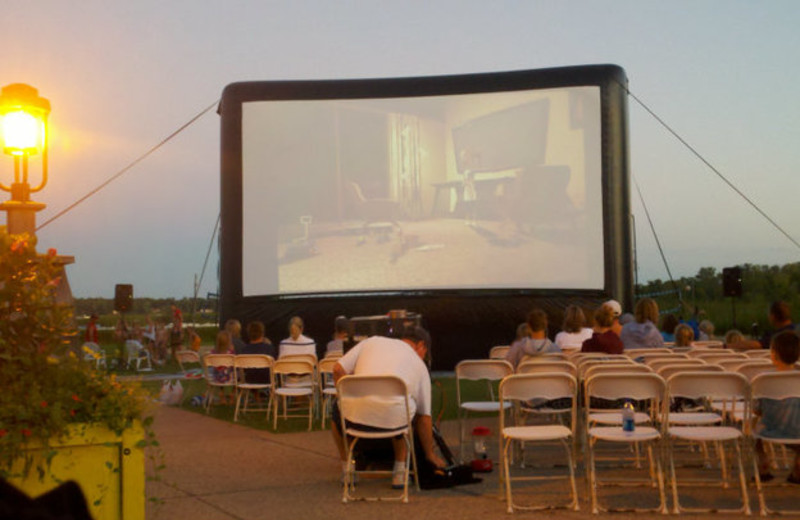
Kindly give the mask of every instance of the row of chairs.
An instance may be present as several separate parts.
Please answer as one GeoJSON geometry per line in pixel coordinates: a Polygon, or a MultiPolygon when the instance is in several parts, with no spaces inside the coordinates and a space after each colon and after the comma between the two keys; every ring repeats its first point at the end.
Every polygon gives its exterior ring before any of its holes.
{"type": "MultiPolygon", "coordinates": [[[[273,428],[277,428],[278,418],[302,417],[308,419],[308,431],[312,428],[314,417],[321,407],[321,421],[324,426],[329,411],[331,397],[336,394],[333,385],[333,367],[338,357],[327,357],[318,361],[314,355],[290,355],[275,359],[270,356],[261,354],[208,354],[202,358],[203,375],[207,385],[204,400],[208,413],[216,397],[229,387],[234,393],[235,399],[234,422],[238,421],[240,414],[251,412],[266,412],[267,421],[272,418],[273,428]],[[248,381],[247,371],[269,371],[269,378],[258,382],[248,381]],[[267,395],[266,406],[259,406],[260,395],[267,395]],[[223,378],[216,374],[227,374],[223,378]]],[[[179,359],[182,365],[188,361],[181,352],[179,359]]]]}
{"type": "MultiPolygon", "coordinates": [[[[461,362],[456,369],[462,443],[463,447],[463,420],[470,411],[499,412],[502,436],[500,446],[508,507],[510,511],[518,507],[512,502],[509,452],[512,441],[524,442],[538,440],[558,441],[566,446],[567,440],[578,441],[575,433],[578,396],[581,391],[585,398],[584,435],[581,439],[587,446],[587,474],[594,513],[600,510],[597,498],[598,483],[593,449],[598,441],[631,443],[638,449],[640,444],[647,448],[652,484],[660,488],[660,511],[666,511],[659,447],[666,443],[668,447],[664,453],[669,457],[675,512],[687,511],[679,502],[672,444],[684,440],[704,445],[713,441],[720,458],[720,467],[727,468],[722,443],[727,442],[735,447],[743,498],[742,512],[749,512],[741,463],[743,438],[749,434],[750,397],[765,397],[776,385],[767,388],[765,383],[756,384],[757,377],[771,377],[777,374],[758,374],[772,371],[771,362],[744,356],[732,356],[739,362],[726,367],[697,358],[674,357],[671,364],[655,357],[644,361],[648,364],[635,363],[630,356],[571,356],[541,356],[521,363],[515,375],[509,363],[497,360],[474,360],[461,362]],[[545,429],[531,430],[523,426],[505,426],[506,411],[517,401],[515,422],[521,420],[519,410],[526,410],[524,403],[533,399],[549,400],[569,398],[574,406],[558,410],[538,407],[538,414],[571,414],[570,427],[550,423],[545,429]],[[649,401],[651,405],[636,413],[637,433],[633,437],[621,431],[622,414],[616,410],[595,410],[592,405],[594,399],[649,401]],[[501,380],[498,401],[461,402],[461,379],[501,380]],[[690,399],[708,398],[708,409],[692,412],[670,412],[668,404],[675,397],[690,399]],[[666,381],[672,382],[668,394],[666,381]],[[749,383],[751,378],[754,386],[751,393],[749,383]]],[[[577,508],[572,455],[568,450],[572,496],[570,507],[577,508]]],[[[761,511],[768,511],[760,483],[757,482],[761,511]]],[[[800,373],[794,373],[795,394],[800,393],[800,373]]],[[[723,473],[723,481],[727,483],[727,475],[723,473]]]]}

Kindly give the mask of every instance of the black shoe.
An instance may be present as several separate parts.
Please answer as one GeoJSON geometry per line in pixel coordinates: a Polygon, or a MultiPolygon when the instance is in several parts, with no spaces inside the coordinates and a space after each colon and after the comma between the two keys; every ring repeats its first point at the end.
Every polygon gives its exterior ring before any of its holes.
{"type": "MultiPolygon", "coordinates": [[[[764,483],[772,481],[775,478],[773,474],[769,473],[765,473],[763,474],[759,474],[759,478],[760,482],[764,483]]],[[[754,483],[755,481],[755,476],[751,479],[754,483]]]]}
{"type": "Polygon", "coordinates": [[[795,477],[794,473],[790,473],[786,479],[787,483],[796,484],[796,485],[800,485],[800,477],[795,477]]]}

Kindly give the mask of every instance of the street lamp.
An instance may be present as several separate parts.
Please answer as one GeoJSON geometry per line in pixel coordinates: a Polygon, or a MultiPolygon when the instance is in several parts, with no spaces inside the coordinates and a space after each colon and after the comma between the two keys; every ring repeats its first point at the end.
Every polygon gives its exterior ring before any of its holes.
{"type": "Polygon", "coordinates": [[[50,112],[50,104],[48,100],[39,96],[37,89],[25,84],[18,83],[5,86],[0,92],[0,128],[3,152],[14,158],[14,180],[10,187],[0,182],[0,189],[11,193],[11,199],[0,204],[0,209],[7,211],[7,230],[9,234],[30,233],[35,234],[35,213],[44,208],[45,204],[32,201],[29,194],[42,190],[48,181],[47,144],[47,119],[50,112]],[[42,155],[41,182],[32,189],[28,178],[29,158],[36,155],[42,155]]]}

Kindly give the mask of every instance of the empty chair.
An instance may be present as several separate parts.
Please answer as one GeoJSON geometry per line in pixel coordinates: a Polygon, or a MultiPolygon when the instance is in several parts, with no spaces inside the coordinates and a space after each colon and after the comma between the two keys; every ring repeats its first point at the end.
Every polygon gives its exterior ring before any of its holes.
{"type": "Polygon", "coordinates": [[[624,355],[634,358],[644,355],[666,354],[670,354],[674,353],[672,349],[668,348],[638,348],[636,349],[627,349],[623,351],[624,355]]]}
{"type": "Polygon", "coordinates": [[[745,376],[748,380],[752,380],[756,376],[763,373],[774,372],[775,368],[771,361],[767,360],[762,360],[756,359],[739,365],[736,370],[739,373],[745,376]]]}
{"type": "Polygon", "coordinates": [[[234,422],[238,421],[239,413],[258,411],[266,412],[265,417],[268,421],[272,396],[265,396],[264,406],[250,407],[251,394],[256,393],[256,401],[260,400],[259,392],[269,391],[271,387],[271,377],[270,370],[274,363],[274,359],[270,356],[263,354],[241,354],[234,357],[234,367],[236,371],[236,402],[234,414],[234,422]]]}
{"type": "Polygon", "coordinates": [[[180,369],[185,376],[188,372],[187,365],[192,364],[198,364],[198,367],[202,365],[201,359],[199,353],[193,350],[186,349],[175,351],[175,358],[179,365],[180,369]]]}
{"type": "MultiPolygon", "coordinates": [[[[764,408],[768,406],[772,409],[779,405],[774,401],[782,401],[788,399],[800,399],[800,371],[793,370],[758,374],[751,380],[751,396],[753,400],[753,407],[758,409],[763,415],[770,412],[764,408]]],[[[788,437],[782,432],[765,430],[760,423],[753,431],[753,437],[763,443],[769,445],[791,446],[796,449],[800,446],[800,438],[788,437]]],[[[769,507],[766,499],[764,486],[760,474],[757,458],[753,457],[756,490],[759,502],[761,516],[774,513],[781,514],[800,514],[800,509],[788,510],[773,510],[769,507]]]]}
{"type": "MultiPolygon", "coordinates": [[[[655,426],[637,425],[634,431],[624,431],[621,426],[589,426],[587,432],[587,462],[586,467],[590,490],[593,514],[603,510],[598,499],[598,488],[603,484],[598,477],[596,463],[596,452],[598,443],[637,445],[642,444],[646,445],[650,469],[649,479],[642,479],[642,485],[657,486],[659,495],[659,506],[653,510],[663,513],[667,513],[663,475],[659,453],[661,434],[655,426]]],[[[587,416],[586,424],[589,424],[589,403],[592,398],[600,398],[608,400],[628,399],[642,403],[649,414],[653,414],[656,423],[660,422],[661,411],[658,405],[666,396],[664,379],[653,373],[597,374],[585,381],[585,393],[587,416]]],[[[633,484],[629,479],[626,483],[633,484]]]]}
{"type": "MultiPolygon", "coordinates": [[[[691,399],[725,399],[734,398],[743,399],[745,404],[744,412],[745,424],[749,418],[749,408],[747,398],[749,390],[747,380],[740,374],[725,372],[685,372],[673,375],[667,382],[667,390],[668,398],[665,402],[664,409],[667,439],[667,452],[669,459],[670,480],[672,489],[674,513],[715,511],[750,514],[750,510],[742,456],[744,448],[744,434],[739,428],[719,424],[693,425],[673,425],[668,403],[670,399],[679,397],[691,399]],[[717,508],[688,508],[681,505],[679,498],[679,488],[678,475],[675,468],[675,441],[698,442],[714,442],[719,445],[732,444],[735,449],[741,495],[741,507],[737,509],[724,510],[717,508]]],[[[720,449],[720,463],[721,475],[719,479],[709,480],[692,479],[686,481],[686,485],[694,486],[712,484],[727,488],[727,466],[723,449],[720,449]]]]}
{"type": "Polygon", "coordinates": [[[321,398],[321,411],[320,415],[321,421],[321,426],[324,428],[330,412],[330,407],[333,399],[336,395],[336,390],[333,378],[333,368],[338,361],[338,358],[331,358],[327,357],[320,361],[317,368],[318,374],[318,394],[321,398]]]}
{"type": "Polygon", "coordinates": [[[675,353],[665,354],[657,353],[652,355],[645,354],[638,356],[637,355],[637,359],[642,359],[644,363],[649,365],[656,362],[664,360],[671,361],[676,361],[682,359],[691,359],[688,355],[684,353],[675,353]]]}
{"type": "Polygon", "coordinates": [[[726,359],[739,359],[748,360],[746,354],[722,350],[705,351],[701,350],[699,351],[690,351],[689,353],[690,357],[696,357],[704,360],[709,363],[726,359]]]}
{"type": "Polygon", "coordinates": [[[768,349],[752,349],[754,350],[749,350],[743,353],[749,358],[754,359],[758,359],[763,358],[769,360],[771,356],[771,351],[768,349]]]}
{"type": "MultiPolygon", "coordinates": [[[[337,383],[336,387],[339,398],[339,407],[341,414],[341,430],[344,436],[348,462],[343,485],[343,502],[360,498],[352,495],[355,473],[386,474],[391,478],[392,470],[357,472],[353,458],[354,448],[360,439],[389,439],[401,435],[406,446],[405,468],[402,493],[398,496],[382,499],[408,501],[409,473],[413,467],[414,474],[418,477],[413,438],[412,419],[407,388],[403,380],[395,376],[364,376],[353,375],[342,377],[337,383]],[[363,405],[364,400],[381,403],[380,411],[373,409],[371,417],[381,424],[371,424],[372,428],[368,431],[359,428],[351,422],[354,410],[363,405]]],[[[418,478],[414,478],[418,488],[418,478]]],[[[370,499],[365,496],[360,499],[370,499]]]]}
{"type": "Polygon", "coordinates": [[[126,353],[127,357],[128,369],[135,365],[136,371],[152,371],[152,363],[150,353],[142,345],[138,340],[128,339],[125,343],[126,353]],[[145,364],[144,368],[141,367],[145,364]]]}
{"type": "Polygon", "coordinates": [[[691,342],[691,347],[699,349],[720,349],[724,347],[724,342],[717,340],[706,340],[704,341],[695,341],[691,342]]]}
{"type": "Polygon", "coordinates": [[[297,378],[304,380],[313,380],[314,372],[314,363],[307,359],[290,359],[280,358],[274,362],[272,369],[273,376],[272,385],[272,396],[273,428],[276,429],[280,406],[283,405],[283,418],[294,417],[305,417],[307,414],[300,414],[301,406],[289,408],[290,400],[307,400],[308,431],[312,429],[312,422],[315,390],[313,386],[308,386],[304,384],[293,384],[291,380],[297,378]]]}
{"type": "Polygon", "coordinates": [[[460,433],[460,456],[463,461],[465,448],[465,423],[470,413],[501,413],[510,407],[509,403],[501,403],[494,398],[493,385],[509,375],[513,374],[514,370],[511,364],[502,360],[464,360],[457,364],[455,369],[457,398],[460,433]],[[462,387],[466,381],[485,381],[487,386],[486,396],[488,399],[480,400],[464,401],[462,387]]]}
{"type": "Polygon", "coordinates": [[[516,509],[543,509],[551,506],[522,506],[514,502],[512,492],[512,481],[537,480],[559,478],[568,478],[571,486],[571,501],[564,506],[577,511],[579,509],[574,471],[573,439],[575,438],[576,418],[577,384],[575,377],[566,373],[551,372],[520,374],[509,376],[502,380],[499,391],[501,401],[524,403],[534,399],[551,400],[569,399],[571,403],[570,411],[571,415],[570,428],[560,424],[532,425],[506,425],[505,414],[501,413],[499,418],[501,440],[500,451],[502,463],[501,478],[505,484],[505,494],[508,513],[512,512],[516,509]],[[511,476],[511,459],[510,452],[513,440],[522,444],[529,443],[558,441],[565,450],[568,473],[568,477],[536,476],[511,476]]]}
{"type": "Polygon", "coordinates": [[[573,363],[563,360],[534,360],[532,361],[525,361],[521,362],[516,371],[517,374],[549,372],[565,372],[577,378],[577,368],[573,363]]]}
{"type": "Polygon", "coordinates": [[[680,364],[693,365],[705,365],[706,363],[702,359],[685,357],[670,358],[664,358],[654,359],[646,361],[647,366],[650,366],[656,373],[663,366],[680,364]]]}
{"type": "Polygon", "coordinates": [[[607,363],[609,364],[590,365],[592,366],[585,367],[582,376],[583,381],[597,374],[604,373],[651,373],[653,372],[652,368],[645,365],[637,364],[625,364],[607,363]]]}
{"type": "Polygon", "coordinates": [[[494,346],[490,349],[489,359],[501,359],[501,360],[505,359],[506,355],[510,349],[510,345],[500,345],[494,346]]]}
{"type": "Polygon", "coordinates": [[[236,383],[235,376],[234,362],[235,356],[232,354],[208,354],[203,358],[204,372],[204,376],[206,383],[205,401],[206,405],[206,413],[210,412],[213,402],[215,393],[220,394],[224,392],[225,388],[229,388],[234,392],[236,383]]]}
{"type": "Polygon", "coordinates": [[[631,360],[619,360],[588,360],[578,365],[578,369],[579,379],[583,380],[585,372],[595,366],[612,366],[616,367],[631,366],[645,366],[636,363],[631,360]]]}
{"type": "Polygon", "coordinates": [[[694,371],[723,372],[723,368],[717,365],[684,363],[676,363],[661,366],[655,371],[666,380],[675,373],[694,371]]]}

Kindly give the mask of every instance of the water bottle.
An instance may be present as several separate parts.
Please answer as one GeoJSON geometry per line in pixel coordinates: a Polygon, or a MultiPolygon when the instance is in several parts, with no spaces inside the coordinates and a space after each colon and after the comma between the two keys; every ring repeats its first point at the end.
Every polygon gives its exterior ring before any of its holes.
{"type": "Polygon", "coordinates": [[[623,431],[628,432],[633,432],[635,429],[635,413],[634,408],[632,403],[628,401],[624,405],[622,411],[622,427],[623,431]]]}

